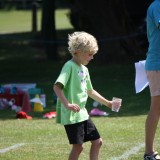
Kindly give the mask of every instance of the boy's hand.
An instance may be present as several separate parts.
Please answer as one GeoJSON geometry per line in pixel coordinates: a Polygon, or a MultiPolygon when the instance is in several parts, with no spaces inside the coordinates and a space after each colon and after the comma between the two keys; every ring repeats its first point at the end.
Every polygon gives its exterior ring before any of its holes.
{"type": "Polygon", "coordinates": [[[66,108],[75,112],[79,112],[80,111],[80,107],[76,104],[68,104],[66,107],[66,108]]]}
{"type": "Polygon", "coordinates": [[[110,108],[112,108],[113,101],[108,101],[107,107],[108,106],[110,108]]]}

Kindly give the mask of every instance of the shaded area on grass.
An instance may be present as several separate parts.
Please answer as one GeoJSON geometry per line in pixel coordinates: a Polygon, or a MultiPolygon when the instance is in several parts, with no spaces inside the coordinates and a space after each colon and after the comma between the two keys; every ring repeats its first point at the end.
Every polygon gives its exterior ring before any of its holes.
{"type": "MultiPolygon", "coordinates": [[[[46,95],[47,101],[47,107],[44,111],[44,113],[50,111],[55,110],[55,105],[53,101],[53,84],[57,77],[64,63],[70,56],[67,52],[67,46],[64,40],[64,44],[59,44],[59,51],[63,57],[61,61],[55,62],[48,60],[45,53],[43,45],[39,43],[34,43],[30,41],[31,37],[36,37],[29,33],[20,33],[16,34],[9,34],[4,36],[14,37],[13,39],[9,38],[9,39],[0,37],[0,84],[11,83],[37,83],[37,87],[43,88],[46,95]]],[[[149,90],[147,89],[138,94],[135,93],[135,85],[134,87],[135,74],[134,61],[121,64],[120,59],[116,60],[117,59],[111,60],[114,63],[106,64],[101,64],[97,62],[96,57],[88,66],[90,73],[92,82],[95,89],[105,97],[110,100],[111,100],[113,96],[120,97],[123,99],[122,107],[119,113],[111,112],[109,108],[102,106],[102,110],[109,112],[111,117],[120,116],[144,115],[148,112],[150,100],[149,95],[149,90]]],[[[0,109],[0,119],[10,118],[14,118],[14,112],[6,110],[2,111],[0,109]]],[[[64,30],[57,32],[59,39],[63,40],[68,37],[68,33],[72,33],[72,30],[64,30]]],[[[93,101],[94,100],[88,99],[87,108],[89,112],[93,109],[92,105],[93,101]]],[[[38,114],[30,113],[35,117],[41,118],[43,113],[38,114]]]]}

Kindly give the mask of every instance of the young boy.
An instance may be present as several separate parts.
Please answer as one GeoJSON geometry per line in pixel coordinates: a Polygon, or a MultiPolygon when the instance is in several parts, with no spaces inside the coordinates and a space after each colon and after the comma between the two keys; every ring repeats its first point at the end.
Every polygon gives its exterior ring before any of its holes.
{"type": "Polygon", "coordinates": [[[113,102],[106,99],[93,89],[91,82],[89,73],[86,65],[91,61],[98,50],[97,40],[91,35],[85,32],[73,32],[69,37],[68,45],[69,45],[68,49],[72,56],[72,59],[65,63],[63,67],[59,76],[54,85],[54,91],[58,97],[57,106],[57,123],[61,123],[64,127],[69,140],[70,144],[72,144],[72,149],[69,156],[68,160],[78,160],[79,156],[83,149],[83,143],[89,141],[91,142],[90,155],[90,160],[98,160],[99,150],[102,144],[102,140],[99,133],[97,129],[91,120],[85,106],[87,101],[88,96],[94,100],[102,104],[111,108],[113,102]]]}

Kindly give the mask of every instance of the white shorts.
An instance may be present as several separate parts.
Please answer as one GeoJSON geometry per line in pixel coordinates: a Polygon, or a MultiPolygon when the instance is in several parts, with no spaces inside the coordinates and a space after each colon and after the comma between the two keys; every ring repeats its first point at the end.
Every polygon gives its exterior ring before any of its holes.
{"type": "Polygon", "coordinates": [[[156,70],[158,71],[146,71],[147,77],[149,84],[150,92],[151,96],[159,96],[160,94],[160,70],[156,70]]]}

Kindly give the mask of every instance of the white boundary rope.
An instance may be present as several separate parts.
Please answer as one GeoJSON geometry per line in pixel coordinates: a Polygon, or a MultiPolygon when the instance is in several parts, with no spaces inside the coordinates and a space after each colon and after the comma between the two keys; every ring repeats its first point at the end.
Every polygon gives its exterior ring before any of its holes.
{"type": "Polygon", "coordinates": [[[7,148],[1,149],[0,150],[0,154],[4,153],[13,149],[18,148],[25,145],[24,143],[18,143],[20,144],[16,144],[7,148]]]}
{"type": "Polygon", "coordinates": [[[123,153],[121,156],[112,158],[112,160],[122,160],[126,159],[131,155],[136,154],[140,149],[144,147],[144,143],[142,143],[138,145],[123,153]]]}

